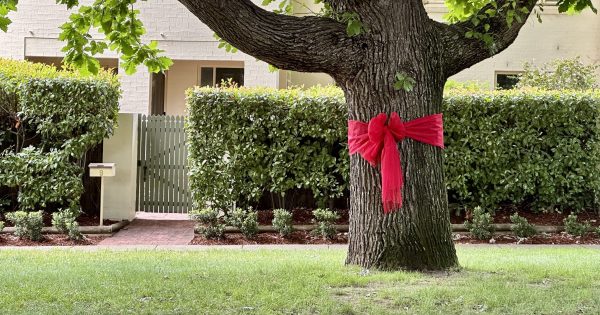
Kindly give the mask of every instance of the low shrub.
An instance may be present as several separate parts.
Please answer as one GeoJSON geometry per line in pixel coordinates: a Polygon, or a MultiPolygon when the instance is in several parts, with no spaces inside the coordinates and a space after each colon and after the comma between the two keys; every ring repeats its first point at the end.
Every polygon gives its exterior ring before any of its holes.
{"type": "Polygon", "coordinates": [[[189,214],[190,218],[198,223],[196,227],[196,232],[201,234],[208,239],[212,239],[223,238],[225,229],[225,224],[222,224],[219,215],[219,210],[211,208],[203,208],[205,209],[191,211],[189,214]]]}
{"type": "Polygon", "coordinates": [[[6,214],[6,218],[14,224],[15,228],[15,236],[21,238],[25,238],[33,241],[37,241],[41,240],[42,236],[43,218],[43,212],[41,211],[33,212],[17,211],[15,212],[11,212],[6,214]]]}
{"type": "Polygon", "coordinates": [[[576,57],[571,59],[558,59],[544,65],[537,67],[531,63],[525,63],[524,68],[524,72],[519,75],[519,81],[516,87],[532,87],[550,90],[586,90],[598,88],[597,70],[600,69],[600,64],[586,64],[582,62],[580,57],[576,57]]]}
{"type": "Polygon", "coordinates": [[[227,223],[232,226],[236,228],[240,229],[241,233],[247,238],[254,238],[258,233],[258,214],[251,209],[245,210],[241,208],[237,208],[230,212],[227,216],[227,223]]]}
{"type": "Polygon", "coordinates": [[[282,237],[286,237],[290,235],[293,231],[292,218],[292,213],[284,209],[275,209],[273,212],[274,218],[272,224],[276,231],[279,232],[282,237]]]}
{"type": "Polygon", "coordinates": [[[334,238],[337,232],[333,224],[341,217],[337,213],[328,209],[317,209],[313,211],[314,220],[317,226],[312,232],[313,235],[319,236],[325,239],[329,239],[334,238]]]}
{"type": "Polygon", "coordinates": [[[4,229],[5,225],[5,222],[4,221],[0,221],[0,232],[4,229]]]}
{"type": "Polygon", "coordinates": [[[596,228],[595,231],[596,234],[599,238],[600,236],[600,226],[596,228]]]}
{"type": "Polygon", "coordinates": [[[493,224],[493,218],[491,214],[484,211],[482,207],[478,206],[474,208],[472,213],[472,217],[471,221],[465,221],[465,226],[474,237],[478,239],[483,240],[491,239],[495,230],[493,224]]]}
{"type": "Polygon", "coordinates": [[[513,224],[511,228],[514,234],[521,238],[527,238],[533,236],[537,234],[535,227],[530,223],[529,223],[527,219],[518,215],[518,213],[516,213],[512,215],[511,214],[510,219],[513,224]]]}
{"type": "Polygon", "coordinates": [[[574,214],[570,214],[568,217],[563,220],[564,224],[565,230],[568,234],[575,236],[583,236],[589,231],[591,227],[590,222],[586,221],[582,223],[578,222],[578,217],[574,214]]]}
{"type": "Polygon", "coordinates": [[[79,229],[79,225],[76,221],[76,215],[70,211],[66,210],[62,210],[52,214],[52,225],[61,233],[66,234],[72,240],[81,240],[83,237],[79,229]]]}

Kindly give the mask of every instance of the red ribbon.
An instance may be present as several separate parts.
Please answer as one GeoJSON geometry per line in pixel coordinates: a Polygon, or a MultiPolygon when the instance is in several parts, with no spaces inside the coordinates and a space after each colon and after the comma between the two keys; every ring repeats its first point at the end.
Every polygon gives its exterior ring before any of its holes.
{"type": "Polygon", "coordinates": [[[443,148],[443,125],[442,114],[436,114],[420,118],[404,123],[395,111],[387,122],[387,114],[381,113],[372,119],[368,124],[360,121],[348,120],[348,140],[350,154],[358,153],[373,166],[381,164],[382,190],[382,197],[384,212],[388,213],[398,209],[402,206],[403,175],[401,165],[399,152],[396,143],[407,137],[424,143],[443,148]]]}

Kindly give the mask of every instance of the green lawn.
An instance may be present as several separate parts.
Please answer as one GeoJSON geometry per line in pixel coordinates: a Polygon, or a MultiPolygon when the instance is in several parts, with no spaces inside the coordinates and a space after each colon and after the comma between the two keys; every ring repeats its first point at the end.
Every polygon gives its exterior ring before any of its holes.
{"type": "Polygon", "coordinates": [[[0,313],[5,314],[156,314],[393,314],[402,313],[425,314],[467,314],[474,313],[509,314],[594,314],[600,313],[600,250],[583,248],[506,248],[461,246],[458,250],[463,271],[446,274],[424,274],[404,272],[360,274],[360,269],[343,266],[345,252],[337,250],[309,251],[286,251],[282,250],[181,252],[159,251],[99,252],[67,251],[0,251],[0,313]]]}

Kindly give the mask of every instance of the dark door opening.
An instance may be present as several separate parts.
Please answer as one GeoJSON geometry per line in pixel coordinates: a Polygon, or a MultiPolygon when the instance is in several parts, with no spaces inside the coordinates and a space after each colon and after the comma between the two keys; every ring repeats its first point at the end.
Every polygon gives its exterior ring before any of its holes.
{"type": "Polygon", "coordinates": [[[165,115],[165,101],[164,103],[165,95],[165,73],[153,73],[151,80],[151,115],[165,115]]]}

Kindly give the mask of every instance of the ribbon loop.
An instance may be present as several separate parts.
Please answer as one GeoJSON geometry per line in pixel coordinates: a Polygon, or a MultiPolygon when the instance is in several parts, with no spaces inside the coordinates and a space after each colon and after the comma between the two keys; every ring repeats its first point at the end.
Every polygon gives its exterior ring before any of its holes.
{"type": "Polygon", "coordinates": [[[390,116],[388,123],[386,113],[381,113],[370,120],[368,124],[363,122],[352,120],[348,120],[348,140],[350,154],[358,153],[373,166],[381,165],[382,189],[382,200],[385,214],[401,208],[402,204],[403,175],[401,166],[400,155],[396,142],[400,142],[405,138],[410,138],[417,141],[443,148],[443,123],[442,114],[436,114],[420,118],[404,123],[395,111],[390,116]]]}

